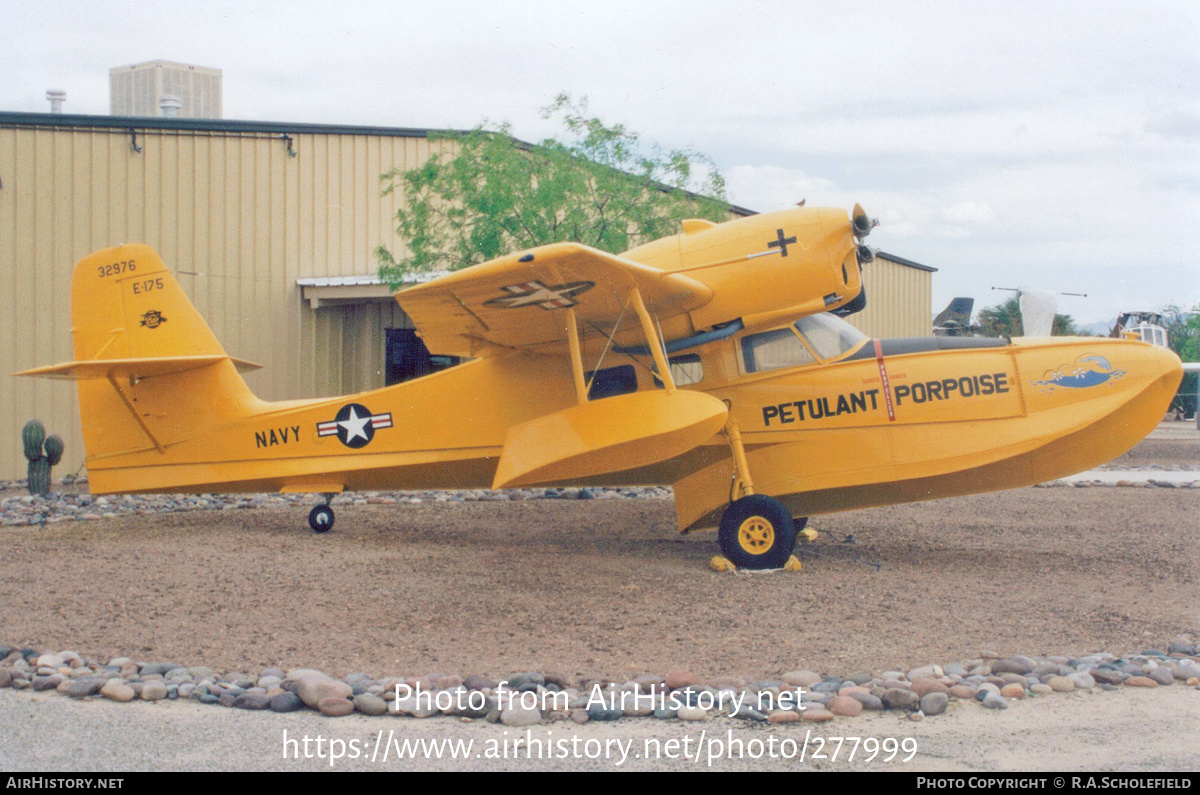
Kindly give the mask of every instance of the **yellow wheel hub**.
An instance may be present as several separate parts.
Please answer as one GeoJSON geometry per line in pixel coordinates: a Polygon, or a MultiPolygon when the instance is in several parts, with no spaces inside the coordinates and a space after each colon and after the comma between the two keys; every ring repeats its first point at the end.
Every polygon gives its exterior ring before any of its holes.
{"type": "Polygon", "coordinates": [[[763,517],[757,516],[752,516],[743,521],[738,530],[738,543],[742,550],[749,554],[756,555],[763,555],[774,545],[775,535],[773,525],[763,517]]]}

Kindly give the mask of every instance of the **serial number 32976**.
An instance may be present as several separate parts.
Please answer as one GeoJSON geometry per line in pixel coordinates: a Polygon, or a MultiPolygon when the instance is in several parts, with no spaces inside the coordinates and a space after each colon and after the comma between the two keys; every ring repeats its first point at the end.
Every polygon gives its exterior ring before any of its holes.
{"type": "Polygon", "coordinates": [[[118,275],[122,273],[136,271],[136,264],[133,259],[128,261],[123,261],[97,266],[99,278],[104,278],[109,276],[118,275]]]}

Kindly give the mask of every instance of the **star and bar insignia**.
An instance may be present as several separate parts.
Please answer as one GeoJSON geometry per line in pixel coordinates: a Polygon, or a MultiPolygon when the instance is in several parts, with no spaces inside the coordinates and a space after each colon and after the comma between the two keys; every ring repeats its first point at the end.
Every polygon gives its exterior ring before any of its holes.
{"type": "Polygon", "coordinates": [[[363,447],[370,443],[376,430],[392,427],[392,413],[373,414],[362,404],[352,403],[344,406],[339,410],[334,420],[317,423],[317,437],[323,437],[336,435],[345,446],[356,449],[363,447]]]}
{"type": "Polygon", "coordinates": [[[507,286],[502,288],[506,295],[486,301],[485,305],[509,309],[535,305],[547,310],[562,309],[572,307],[578,303],[572,298],[594,287],[594,282],[586,281],[573,282],[552,287],[544,284],[540,281],[531,281],[520,284],[507,286]]]}

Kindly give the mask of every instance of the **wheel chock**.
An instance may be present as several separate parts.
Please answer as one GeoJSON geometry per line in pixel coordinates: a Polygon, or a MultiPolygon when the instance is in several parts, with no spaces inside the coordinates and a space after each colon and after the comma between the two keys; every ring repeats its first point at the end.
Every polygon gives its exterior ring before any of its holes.
{"type": "Polygon", "coordinates": [[[754,570],[748,569],[740,572],[735,565],[725,557],[721,555],[716,555],[709,562],[709,567],[716,572],[732,572],[742,574],[746,574],[769,573],[773,571],[787,571],[798,572],[802,570],[802,565],[799,559],[794,555],[790,556],[788,560],[781,569],[754,570]]]}
{"type": "Polygon", "coordinates": [[[724,556],[720,555],[716,555],[709,561],[709,565],[712,570],[716,572],[736,572],[736,566],[724,556]]]}
{"type": "Polygon", "coordinates": [[[807,543],[812,543],[818,538],[819,534],[816,530],[810,528],[806,528],[799,533],[806,539],[807,543]]]}

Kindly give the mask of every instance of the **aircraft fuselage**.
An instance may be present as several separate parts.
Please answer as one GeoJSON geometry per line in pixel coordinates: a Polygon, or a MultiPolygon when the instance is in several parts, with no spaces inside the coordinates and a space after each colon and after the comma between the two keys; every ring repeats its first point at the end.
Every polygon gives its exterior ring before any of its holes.
{"type": "MultiPolygon", "coordinates": [[[[815,342],[787,323],[771,330],[745,331],[672,356],[672,371],[679,388],[706,392],[726,402],[744,441],[755,491],[780,499],[796,516],[1029,485],[1096,466],[1127,450],[1155,426],[1177,387],[1181,372],[1175,354],[1136,341],[1082,338],[1023,340],[867,340],[846,331],[839,345],[829,346],[840,327],[816,329],[825,335],[815,342]]],[[[509,428],[573,404],[571,373],[562,356],[515,352],[509,356],[482,358],[406,383],[333,399],[269,403],[236,424],[194,429],[191,437],[168,445],[149,467],[138,450],[89,460],[92,491],[327,491],[432,488],[489,489],[509,428]],[[105,470],[121,473],[110,481],[105,470]]],[[[654,465],[564,482],[595,485],[673,484],[681,530],[714,526],[728,501],[735,465],[724,433],[688,452],[654,465]]],[[[660,389],[650,357],[608,351],[591,386],[617,394],[660,389]]],[[[151,407],[155,401],[153,378],[138,385],[140,405],[151,407]]],[[[595,335],[585,346],[585,361],[595,364],[604,345],[595,335]]],[[[823,315],[818,327],[841,322],[823,315]]]]}

